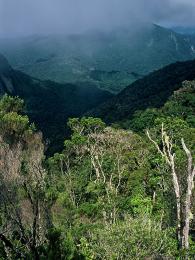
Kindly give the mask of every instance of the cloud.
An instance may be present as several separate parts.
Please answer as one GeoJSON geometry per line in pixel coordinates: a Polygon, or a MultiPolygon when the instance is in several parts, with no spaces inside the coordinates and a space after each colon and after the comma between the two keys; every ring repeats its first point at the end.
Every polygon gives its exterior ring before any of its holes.
{"type": "Polygon", "coordinates": [[[8,36],[48,33],[60,33],[81,32],[86,30],[99,29],[105,30],[114,28],[118,26],[122,26],[127,25],[131,26],[136,24],[148,22],[153,22],[169,24],[173,24],[191,26],[195,26],[195,19],[194,15],[195,9],[195,0],[0,0],[0,35],[10,35],[8,36]]]}

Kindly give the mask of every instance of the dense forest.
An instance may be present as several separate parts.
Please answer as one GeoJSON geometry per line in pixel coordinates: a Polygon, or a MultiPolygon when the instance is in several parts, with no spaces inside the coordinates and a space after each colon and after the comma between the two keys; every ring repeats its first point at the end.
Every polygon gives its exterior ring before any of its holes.
{"type": "Polygon", "coordinates": [[[107,123],[113,123],[124,120],[131,119],[134,113],[139,110],[144,110],[148,108],[158,108],[164,105],[167,100],[174,92],[182,87],[183,81],[188,80],[193,80],[195,77],[195,60],[190,60],[190,61],[174,63],[163,68],[159,70],[155,71],[144,77],[136,81],[132,84],[128,86],[117,95],[112,98],[104,103],[95,108],[87,114],[90,115],[103,118],[107,123]]]}
{"type": "Polygon", "coordinates": [[[195,260],[195,8],[195,0],[68,0],[0,0],[0,260],[195,260]]]}
{"type": "Polygon", "coordinates": [[[36,123],[37,127],[43,132],[44,138],[48,140],[50,144],[48,153],[53,153],[63,148],[63,140],[68,131],[68,130],[65,126],[69,117],[78,117],[85,113],[85,112],[106,101],[113,96],[111,93],[99,89],[95,87],[92,88],[87,85],[79,86],[72,84],[61,84],[51,81],[43,81],[25,74],[20,71],[17,71],[12,68],[4,56],[0,54],[0,95],[7,93],[10,95],[19,96],[25,101],[25,112],[29,117],[31,122],[36,123]]]}
{"type": "Polygon", "coordinates": [[[1,259],[149,259],[194,259],[195,251],[195,223],[194,219],[195,209],[194,199],[195,151],[195,81],[186,81],[181,84],[186,78],[181,75],[177,89],[169,81],[167,86],[172,86],[168,95],[164,95],[164,101],[156,106],[138,106],[137,111],[133,111],[131,117],[121,117],[121,121],[116,118],[112,125],[107,125],[100,118],[94,117],[70,118],[68,122],[68,126],[71,132],[71,138],[65,138],[63,151],[50,156],[45,156],[48,145],[43,138],[42,134],[25,114],[25,104],[23,100],[6,94],[0,100],[0,228],[0,253],[1,259]]]}

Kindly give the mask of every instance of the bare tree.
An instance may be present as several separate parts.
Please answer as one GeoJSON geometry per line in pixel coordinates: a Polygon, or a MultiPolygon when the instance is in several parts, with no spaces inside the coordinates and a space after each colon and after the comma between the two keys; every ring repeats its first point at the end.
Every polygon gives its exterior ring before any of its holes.
{"type": "Polygon", "coordinates": [[[184,222],[184,226],[182,232],[182,247],[186,248],[187,250],[189,247],[189,237],[190,221],[190,217],[192,198],[192,193],[194,186],[195,167],[194,165],[193,167],[193,160],[192,155],[190,151],[186,146],[186,145],[183,138],[182,141],[182,145],[183,149],[185,152],[188,160],[187,171],[187,188],[185,201],[184,222]]]}
{"type": "Polygon", "coordinates": [[[44,147],[42,143],[42,137],[39,133],[35,133],[29,143],[17,142],[11,145],[6,143],[0,135],[0,207],[6,217],[4,222],[0,229],[0,240],[4,243],[6,250],[11,251],[15,254],[21,251],[19,248],[22,244],[27,250],[31,252],[35,259],[39,259],[37,248],[46,241],[46,220],[47,204],[44,200],[45,182],[46,173],[42,165],[42,161],[44,157],[44,147]],[[18,233],[19,247],[12,243],[12,236],[15,231],[18,233]],[[26,196],[22,197],[18,196],[18,191],[22,190],[25,191],[26,196]]]}
{"type": "MultiPolygon", "coordinates": [[[[133,152],[136,148],[139,142],[138,137],[131,132],[129,132],[122,130],[118,130],[108,127],[101,129],[95,127],[86,131],[79,127],[79,134],[84,138],[84,142],[78,143],[73,143],[74,154],[79,158],[81,165],[82,163],[83,156],[88,156],[91,166],[91,173],[89,177],[91,182],[93,182],[98,185],[100,184],[105,189],[105,194],[100,195],[99,199],[102,201],[103,209],[103,215],[105,220],[113,223],[117,220],[118,212],[117,199],[120,194],[125,177],[126,172],[129,170],[129,161],[126,159],[129,158],[129,154],[133,152]]],[[[143,158],[145,157],[146,149],[143,148],[139,155],[136,155],[136,164],[139,168],[144,161],[143,158]]],[[[65,167],[65,176],[68,171],[69,167],[65,167]]],[[[69,146],[68,147],[67,153],[71,153],[69,146]]],[[[65,183],[69,186],[69,180],[65,183]]],[[[66,157],[66,162],[68,161],[66,157]]]]}
{"type": "Polygon", "coordinates": [[[186,182],[184,190],[184,195],[182,191],[183,189],[175,164],[176,160],[176,156],[173,150],[173,142],[164,129],[163,123],[162,125],[161,132],[161,137],[162,147],[152,138],[149,131],[147,131],[147,135],[149,139],[155,146],[160,155],[164,158],[166,163],[169,167],[171,171],[173,185],[176,199],[177,219],[177,234],[180,247],[187,250],[189,249],[189,241],[190,219],[191,207],[192,193],[194,186],[195,167],[193,164],[193,160],[192,155],[190,151],[187,147],[183,138],[181,141],[182,147],[187,157],[187,171],[186,182]],[[182,199],[183,195],[185,198],[184,203],[182,199]]]}

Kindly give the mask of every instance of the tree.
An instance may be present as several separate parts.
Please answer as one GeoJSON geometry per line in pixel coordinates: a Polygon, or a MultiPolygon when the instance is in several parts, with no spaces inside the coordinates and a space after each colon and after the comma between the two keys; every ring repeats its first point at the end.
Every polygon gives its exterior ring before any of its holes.
{"type": "Polygon", "coordinates": [[[44,146],[42,140],[42,136],[29,121],[28,117],[20,114],[23,106],[23,101],[18,98],[13,98],[5,95],[0,102],[0,211],[2,224],[0,230],[0,240],[2,241],[8,258],[26,257],[29,253],[35,259],[39,259],[39,255],[38,248],[45,243],[47,230],[49,223],[49,215],[46,201],[44,197],[46,185],[45,181],[46,177],[46,172],[42,164],[44,157],[44,146]]]}
{"type": "Polygon", "coordinates": [[[191,152],[187,147],[183,138],[181,140],[182,148],[186,155],[187,159],[187,166],[186,164],[187,171],[187,175],[185,179],[186,183],[183,184],[179,175],[176,169],[176,155],[174,151],[174,144],[170,137],[165,130],[162,123],[161,134],[161,145],[151,137],[150,131],[147,131],[147,135],[149,139],[155,146],[158,152],[162,157],[165,161],[168,166],[169,166],[172,178],[172,181],[174,189],[176,201],[177,217],[177,234],[179,245],[182,249],[189,250],[189,240],[190,218],[191,210],[192,194],[194,187],[195,166],[193,162],[193,158],[191,152]],[[183,195],[182,193],[183,189],[184,191],[185,200],[182,199],[183,195]]]}
{"type": "Polygon", "coordinates": [[[171,229],[162,229],[162,223],[152,220],[149,215],[144,215],[136,218],[132,218],[131,216],[126,216],[125,220],[114,224],[109,223],[96,229],[89,233],[88,238],[81,238],[81,250],[83,254],[87,260],[103,259],[107,260],[114,259],[119,259],[123,260],[128,259],[134,260],[141,259],[171,259],[175,253],[176,249],[176,244],[173,238],[173,233],[171,229]]]}

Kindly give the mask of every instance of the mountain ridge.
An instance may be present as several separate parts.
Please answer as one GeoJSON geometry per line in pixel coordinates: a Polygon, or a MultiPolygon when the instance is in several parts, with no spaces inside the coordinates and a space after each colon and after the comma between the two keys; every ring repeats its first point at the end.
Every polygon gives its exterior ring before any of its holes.
{"type": "Polygon", "coordinates": [[[124,88],[141,77],[155,70],[177,61],[189,60],[195,58],[195,37],[177,33],[170,29],[157,25],[145,25],[134,33],[132,28],[119,29],[105,33],[97,32],[73,35],[59,35],[37,36],[22,39],[6,40],[0,40],[0,51],[9,58],[13,67],[22,71],[34,77],[46,80],[53,80],[60,83],[87,84],[108,90],[114,93],[118,93],[124,88]],[[119,71],[112,75],[111,71],[119,71]]]}
{"type": "Polygon", "coordinates": [[[162,106],[173,93],[176,89],[177,90],[182,87],[183,81],[187,80],[191,80],[195,79],[195,60],[191,60],[193,61],[179,62],[175,63],[167,66],[157,71],[153,72],[146,76],[140,79],[128,86],[117,95],[93,110],[87,113],[88,114],[94,116],[99,117],[109,123],[113,123],[131,118],[135,112],[139,110],[143,110],[149,108],[157,108],[162,106]]]}
{"type": "Polygon", "coordinates": [[[57,143],[63,144],[63,140],[67,131],[66,126],[67,119],[70,117],[74,117],[81,116],[86,111],[111,97],[111,93],[96,88],[92,88],[85,86],[79,86],[71,84],[61,84],[50,81],[43,81],[30,76],[22,72],[12,69],[5,57],[0,54],[0,96],[6,93],[13,96],[18,96],[24,99],[26,105],[25,112],[30,118],[32,122],[35,122],[38,127],[43,132],[45,139],[49,138],[50,141],[55,137],[57,143]]]}

